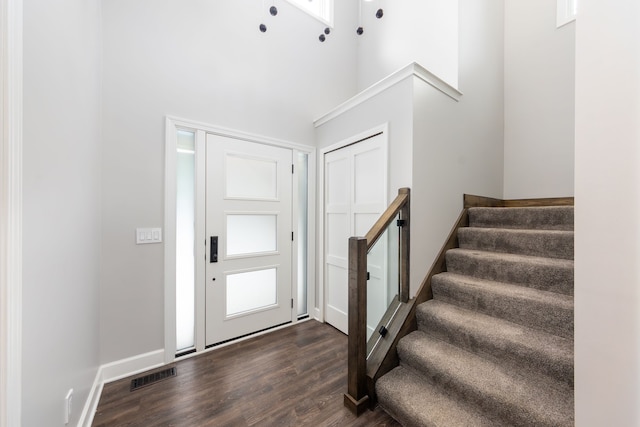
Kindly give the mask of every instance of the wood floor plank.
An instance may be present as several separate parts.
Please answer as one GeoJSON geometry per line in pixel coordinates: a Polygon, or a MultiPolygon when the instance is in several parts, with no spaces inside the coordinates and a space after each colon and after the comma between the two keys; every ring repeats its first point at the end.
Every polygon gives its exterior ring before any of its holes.
{"type": "Polygon", "coordinates": [[[347,383],[347,336],[328,325],[311,320],[299,324],[174,363],[166,367],[177,366],[176,376],[131,392],[129,388],[133,377],[105,384],[93,423],[93,427],[132,426],[157,427],[230,426],[237,427],[266,426],[400,426],[390,416],[380,409],[366,412],[357,418],[344,407],[342,402],[347,383]]]}

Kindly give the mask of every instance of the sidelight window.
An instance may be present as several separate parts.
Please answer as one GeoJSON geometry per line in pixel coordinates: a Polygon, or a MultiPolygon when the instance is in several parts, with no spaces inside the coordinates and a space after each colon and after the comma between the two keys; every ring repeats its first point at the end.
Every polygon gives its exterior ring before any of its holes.
{"type": "Polygon", "coordinates": [[[178,351],[195,347],[195,246],[194,242],[195,200],[195,132],[179,130],[177,134],[176,189],[176,346],[178,351]]]}

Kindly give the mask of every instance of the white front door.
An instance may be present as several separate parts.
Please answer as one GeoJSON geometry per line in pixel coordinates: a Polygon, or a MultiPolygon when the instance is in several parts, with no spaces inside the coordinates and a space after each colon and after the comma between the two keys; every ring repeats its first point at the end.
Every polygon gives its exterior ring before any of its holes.
{"type": "Polygon", "coordinates": [[[228,340],[290,322],[293,316],[291,267],[292,255],[292,150],[212,134],[208,134],[206,145],[206,275],[205,340],[208,347],[228,340]]]}
{"type": "Polygon", "coordinates": [[[326,153],[324,159],[324,210],[325,214],[324,223],[325,234],[324,239],[324,258],[325,320],[346,334],[348,330],[348,240],[350,236],[364,236],[386,208],[387,157],[386,148],[386,135],[381,133],[360,142],[326,153]]]}

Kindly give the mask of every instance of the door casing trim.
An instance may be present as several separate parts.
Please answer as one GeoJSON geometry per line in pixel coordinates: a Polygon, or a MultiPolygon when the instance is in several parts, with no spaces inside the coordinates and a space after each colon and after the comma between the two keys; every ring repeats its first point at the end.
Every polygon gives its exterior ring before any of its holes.
{"type": "Polygon", "coordinates": [[[22,220],[22,192],[23,92],[23,0],[0,0],[0,106],[0,223],[0,427],[21,426],[22,398],[22,220]]]}
{"type": "MultiPolygon", "coordinates": [[[[200,171],[204,171],[206,157],[197,153],[204,153],[207,133],[256,143],[291,149],[294,155],[299,152],[308,155],[309,171],[308,192],[309,204],[308,243],[307,306],[311,315],[311,309],[317,305],[314,297],[316,293],[315,252],[316,245],[315,230],[315,218],[316,206],[315,199],[316,177],[316,147],[288,141],[166,115],[165,122],[165,177],[164,232],[164,310],[165,324],[164,359],[166,364],[175,361],[176,347],[176,330],[175,285],[176,269],[175,265],[176,253],[176,230],[175,226],[176,216],[176,166],[177,130],[188,130],[196,133],[196,174],[200,171]]],[[[197,267],[196,272],[196,288],[196,315],[195,354],[199,354],[205,351],[204,274],[197,267]]],[[[197,212],[204,212],[204,176],[196,175],[196,236],[205,235],[204,215],[197,212]]],[[[292,277],[296,277],[297,253],[294,249],[292,256],[292,277]]],[[[204,245],[196,245],[196,257],[201,260],[204,256],[204,245]]],[[[293,218],[297,218],[295,206],[297,206],[297,186],[294,186],[294,192],[292,201],[294,208],[293,218]]],[[[294,307],[297,306],[297,292],[293,288],[294,307]]],[[[292,325],[297,323],[297,316],[292,316],[292,325]]]]}

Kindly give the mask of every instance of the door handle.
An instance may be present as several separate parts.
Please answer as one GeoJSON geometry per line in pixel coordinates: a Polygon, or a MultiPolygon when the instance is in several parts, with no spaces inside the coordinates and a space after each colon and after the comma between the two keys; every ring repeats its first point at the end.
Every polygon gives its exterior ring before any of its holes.
{"type": "Polygon", "coordinates": [[[210,236],[210,263],[217,263],[218,261],[218,236],[210,236]]]}

